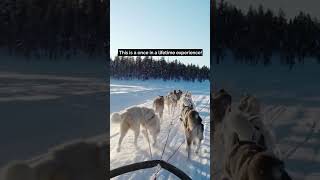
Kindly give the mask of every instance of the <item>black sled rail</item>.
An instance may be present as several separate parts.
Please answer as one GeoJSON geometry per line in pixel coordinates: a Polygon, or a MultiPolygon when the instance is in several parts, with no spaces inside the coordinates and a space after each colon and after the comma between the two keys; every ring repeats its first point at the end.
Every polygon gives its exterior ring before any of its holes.
{"type": "Polygon", "coordinates": [[[151,161],[147,161],[135,163],[117,168],[110,171],[110,178],[114,178],[115,177],[126,173],[143,169],[146,169],[155,167],[158,165],[172,173],[181,179],[186,180],[191,180],[191,178],[181,170],[174,166],[162,160],[149,160],[151,161]]]}

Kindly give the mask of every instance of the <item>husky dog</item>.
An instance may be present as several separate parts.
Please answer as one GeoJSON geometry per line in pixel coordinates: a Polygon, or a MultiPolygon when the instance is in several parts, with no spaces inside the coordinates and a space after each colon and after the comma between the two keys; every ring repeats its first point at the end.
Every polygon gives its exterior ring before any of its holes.
{"type": "Polygon", "coordinates": [[[264,140],[262,140],[260,134],[255,134],[258,133],[253,126],[249,121],[249,117],[247,115],[236,109],[231,112],[232,113],[227,113],[225,117],[222,122],[223,134],[223,138],[224,150],[228,150],[232,149],[232,139],[235,133],[241,141],[252,141],[257,143],[258,145],[260,142],[263,147],[264,145],[264,140]]]}
{"type": "Polygon", "coordinates": [[[155,112],[158,113],[160,118],[163,119],[164,102],[164,96],[158,96],[153,102],[153,107],[155,112]]]}
{"type": "Polygon", "coordinates": [[[270,134],[271,134],[267,129],[263,122],[263,120],[260,114],[260,103],[256,98],[252,96],[247,96],[249,97],[242,98],[239,107],[231,112],[226,114],[223,121],[224,137],[224,143],[226,149],[231,149],[231,139],[234,133],[238,136],[241,141],[251,141],[256,143],[273,151],[274,143],[270,134]]]}
{"type": "Polygon", "coordinates": [[[192,97],[192,93],[188,91],[186,92],[181,94],[180,101],[179,99],[179,104],[181,109],[185,106],[189,106],[193,105],[191,106],[195,107],[193,101],[192,97]]]}
{"type": "Polygon", "coordinates": [[[191,147],[191,143],[195,144],[193,145],[197,144],[197,147],[195,152],[198,153],[200,148],[201,141],[203,140],[204,126],[202,123],[202,120],[198,112],[192,107],[188,106],[184,106],[181,113],[180,119],[183,123],[184,126],[186,139],[187,143],[187,147],[188,159],[190,158],[191,147]]]}
{"type": "Polygon", "coordinates": [[[214,94],[212,98],[213,106],[210,107],[212,107],[213,117],[214,122],[219,123],[221,123],[227,111],[231,111],[231,107],[232,99],[231,95],[230,95],[223,89],[220,90],[220,91],[214,94]]]}
{"type": "Polygon", "coordinates": [[[169,93],[168,95],[164,97],[164,102],[166,105],[168,109],[168,113],[170,114],[174,113],[175,109],[177,106],[177,104],[178,98],[176,93],[175,90],[174,91],[169,93]]]}
{"type": "Polygon", "coordinates": [[[181,108],[182,110],[184,106],[187,106],[193,108],[195,107],[193,102],[191,93],[189,92],[182,94],[180,100],[179,100],[181,108]]]}
{"type": "Polygon", "coordinates": [[[269,150],[276,154],[279,158],[281,158],[281,154],[280,150],[276,147],[276,142],[274,134],[271,129],[271,127],[267,128],[267,126],[264,122],[263,117],[261,114],[261,107],[260,103],[257,98],[251,95],[245,95],[240,101],[239,110],[246,114],[248,116],[248,120],[253,126],[256,132],[256,137],[260,136],[260,140],[262,140],[258,143],[264,146],[269,150]]]}
{"type": "Polygon", "coordinates": [[[122,112],[113,113],[111,116],[111,121],[114,122],[119,122],[120,124],[120,137],[119,139],[117,151],[119,152],[120,150],[121,144],[124,137],[129,129],[133,129],[135,136],[134,143],[137,147],[137,141],[140,131],[140,125],[142,125],[145,129],[142,133],[147,137],[148,130],[152,136],[154,141],[153,145],[155,145],[157,141],[157,137],[160,132],[160,120],[156,114],[155,114],[154,110],[146,107],[139,107],[135,106],[126,109],[122,112]]]}
{"type": "Polygon", "coordinates": [[[222,179],[227,180],[291,180],[290,176],[289,176],[284,167],[284,163],[272,154],[267,152],[265,148],[256,144],[256,143],[248,141],[240,141],[237,135],[235,133],[233,137],[233,142],[232,149],[229,153],[227,157],[228,157],[225,161],[223,169],[224,174],[222,179]]]}

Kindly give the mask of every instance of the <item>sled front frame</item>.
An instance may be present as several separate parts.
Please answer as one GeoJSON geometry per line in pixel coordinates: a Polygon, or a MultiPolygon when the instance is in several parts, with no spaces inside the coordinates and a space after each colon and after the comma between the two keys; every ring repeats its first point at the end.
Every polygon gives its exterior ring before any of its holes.
{"type": "Polygon", "coordinates": [[[148,161],[140,162],[124,166],[114,169],[110,171],[110,178],[111,178],[130,172],[142,169],[146,169],[156,167],[158,164],[163,168],[174,174],[181,179],[186,180],[191,180],[191,178],[186,174],[182,171],[174,166],[162,160],[152,160],[148,161]]]}

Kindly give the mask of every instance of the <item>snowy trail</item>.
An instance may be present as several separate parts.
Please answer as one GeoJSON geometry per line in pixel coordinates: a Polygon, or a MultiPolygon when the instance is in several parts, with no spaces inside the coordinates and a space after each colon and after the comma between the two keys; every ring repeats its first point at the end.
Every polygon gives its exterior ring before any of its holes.
{"type": "MultiPolygon", "coordinates": [[[[209,92],[206,94],[194,94],[193,97],[194,102],[198,111],[200,110],[200,114],[203,120],[204,128],[204,140],[201,145],[200,152],[197,156],[194,152],[194,146],[192,150],[191,160],[187,160],[187,156],[185,138],[183,127],[178,118],[179,114],[179,110],[177,110],[173,116],[168,115],[165,108],[164,118],[161,122],[161,131],[158,137],[158,143],[155,147],[151,147],[152,151],[153,159],[160,159],[165,145],[170,128],[172,127],[162,159],[167,160],[170,158],[169,162],[183,171],[193,179],[210,179],[210,109],[209,92]],[[173,121],[172,117],[175,117],[173,121]]],[[[151,159],[149,151],[149,146],[146,140],[141,133],[138,139],[138,149],[133,144],[133,139],[134,135],[132,131],[129,131],[123,141],[121,152],[116,151],[119,134],[119,124],[111,124],[110,141],[110,168],[112,169],[136,162],[139,162],[151,159]]],[[[113,179],[149,179],[159,170],[156,168],[152,168],[133,172],[122,175],[113,179]]],[[[157,179],[178,179],[176,176],[165,170],[160,170],[157,179]]],[[[145,102],[137,105],[141,106],[152,107],[152,97],[145,102]]]]}
{"type": "Polygon", "coordinates": [[[320,125],[319,117],[320,115],[320,107],[313,108],[298,106],[286,106],[286,111],[284,111],[274,120],[273,125],[275,133],[277,136],[277,142],[279,147],[284,157],[289,153],[289,157],[284,159],[289,172],[293,177],[295,179],[301,180],[304,179],[306,180],[319,179],[320,175],[319,173],[320,165],[320,131],[319,133],[320,125]],[[296,151],[292,151],[296,148],[297,147],[296,151]]]}

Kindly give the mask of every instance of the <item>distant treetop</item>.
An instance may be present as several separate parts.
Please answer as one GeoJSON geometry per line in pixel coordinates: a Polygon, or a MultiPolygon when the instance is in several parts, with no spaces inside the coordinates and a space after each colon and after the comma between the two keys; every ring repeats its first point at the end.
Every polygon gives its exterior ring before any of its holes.
{"type": "Polygon", "coordinates": [[[215,39],[211,53],[211,56],[216,64],[222,63],[227,51],[231,52],[236,62],[252,64],[256,64],[261,63],[267,65],[273,62],[271,60],[272,55],[276,54],[279,55],[282,63],[290,65],[290,67],[297,63],[304,63],[306,57],[316,58],[320,63],[320,23],[316,18],[312,18],[309,14],[302,12],[290,19],[286,18],[285,13],[280,9],[278,13],[275,13],[269,9],[265,9],[260,5],[256,10],[252,7],[245,13],[238,8],[226,2],[221,1],[214,10],[215,14],[215,28],[213,31],[213,35],[215,39]]]}
{"type": "Polygon", "coordinates": [[[166,61],[163,57],[159,59],[153,59],[153,57],[149,57],[147,56],[143,58],[139,56],[135,58],[133,57],[125,57],[121,56],[121,57],[116,56],[113,60],[110,61],[110,73],[111,77],[119,79],[140,79],[144,80],[153,79],[174,80],[199,81],[209,80],[210,69],[206,66],[200,67],[197,65],[189,64],[187,65],[183,64],[177,60],[173,61],[166,61]]]}
{"type": "Polygon", "coordinates": [[[106,22],[108,23],[107,13],[108,5],[106,0],[0,0],[0,50],[6,50],[13,55],[20,55],[28,57],[49,57],[53,59],[63,57],[69,57],[81,54],[92,56],[106,56],[107,35],[108,35],[106,22]]]}

